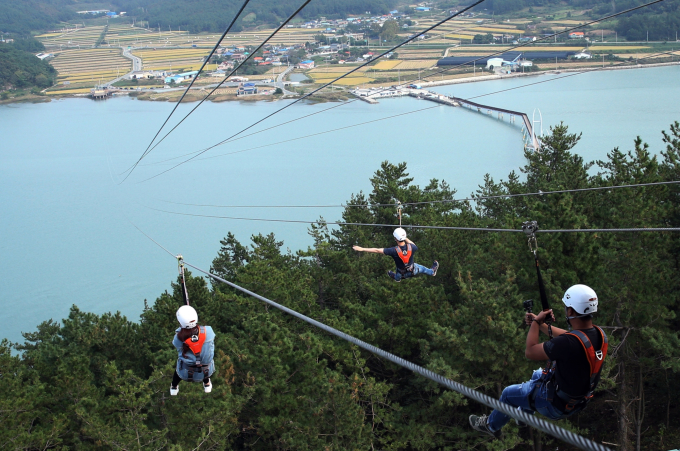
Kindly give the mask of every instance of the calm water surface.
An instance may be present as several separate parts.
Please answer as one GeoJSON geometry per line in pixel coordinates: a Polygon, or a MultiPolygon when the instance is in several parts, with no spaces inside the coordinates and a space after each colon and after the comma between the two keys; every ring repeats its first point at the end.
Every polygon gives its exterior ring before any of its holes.
{"type": "MultiPolygon", "coordinates": [[[[79,99],[0,107],[0,249],[5,271],[3,295],[0,299],[0,336],[19,341],[21,331],[32,331],[40,321],[63,318],[72,304],[97,313],[119,310],[133,319],[139,316],[145,298],[152,302],[176,277],[176,262],[130,225],[134,223],[174,253],[182,253],[188,261],[207,269],[219,248],[219,241],[230,231],[246,243],[252,234],[273,232],[293,251],[311,245],[306,225],[243,221],[171,215],[147,207],[190,213],[269,219],[338,220],[340,209],[306,209],[200,208],[175,203],[242,205],[337,204],[348,200],[352,193],[370,190],[369,179],[382,161],[407,162],[416,183],[424,186],[431,178],[444,179],[464,196],[474,191],[486,172],[499,180],[523,164],[520,128],[465,109],[440,107],[322,135],[254,149],[285,140],[429,107],[434,104],[409,98],[383,100],[378,106],[357,102],[207,151],[205,157],[241,151],[230,155],[194,161],[147,182],[142,181],[170,167],[165,160],[212,145],[283,105],[279,102],[205,104],[145,160],[123,185],[119,175],[139,157],[173,105],[122,98],[101,102],[79,99]]],[[[658,153],[662,148],[660,131],[680,118],[678,66],[652,69],[591,73],[481,98],[480,102],[532,113],[535,107],[542,111],[544,127],[564,121],[574,131],[583,131],[583,138],[576,150],[588,160],[602,159],[615,145],[628,150],[638,134],[658,153]]],[[[468,98],[538,80],[529,78],[440,87],[437,91],[468,98]]],[[[255,130],[327,108],[333,104],[295,105],[255,130]]],[[[194,106],[190,104],[178,109],[181,114],[194,106]]]]}

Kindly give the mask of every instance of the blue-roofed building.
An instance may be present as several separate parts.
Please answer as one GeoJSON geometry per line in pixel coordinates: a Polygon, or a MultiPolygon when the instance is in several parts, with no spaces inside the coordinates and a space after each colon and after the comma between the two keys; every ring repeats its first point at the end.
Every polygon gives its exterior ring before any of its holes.
{"type": "Polygon", "coordinates": [[[258,93],[258,90],[254,82],[248,82],[246,83],[241,83],[237,91],[237,96],[244,95],[253,95],[258,93]]]}
{"type": "Polygon", "coordinates": [[[173,81],[176,83],[180,83],[186,80],[189,80],[195,78],[198,73],[198,71],[190,71],[192,72],[188,72],[174,75],[166,77],[165,79],[165,83],[170,83],[173,81]]]}

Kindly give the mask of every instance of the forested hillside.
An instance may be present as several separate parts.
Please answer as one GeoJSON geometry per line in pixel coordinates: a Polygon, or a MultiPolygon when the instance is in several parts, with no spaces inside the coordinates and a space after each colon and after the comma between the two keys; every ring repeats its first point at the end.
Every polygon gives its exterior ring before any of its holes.
{"type": "MultiPolygon", "coordinates": [[[[672,41],[676,39],[676,32],[680,31],[680,0],[665,0],[665,1],[620,17],[614,26],[619,38],[623,38],[633,41],[651,40],[656,41],[672,41]]],[[[548,7],[563,10],[567,8],[577,11],[584,10],[591,10],[590,17],[597,18],[628,9],[649,2],[642,0],[571,0],[567,2],[560,0],[486,0],[484,6],[498,15],[518,15],[521,11],[521,16],[531,15],[529,8],[548,7]]],[[[460,1],[461,5],[467,3],[460,1]]]]}
{"type": "MultiPolygon", "coordinates": [[[[207,31],[221,31],[225,29],[242,4],[243,0],[205,0],[187,3],[181,0],[111,0],[113,4],[140,20],[145,20],[154,26],[188,29],[194,32],[207,31]]],[[[364,14],[367,10],[374,14],[385,14],[396,4],[396,0],[315,0],[305,7],[299,16],[308,19],[323,16],[330,18],[339,18],[354,14],[364,14]]],[[[278,25],[303,3],[298,0],[258,0],[250,3],[237,24],[237,31],[245,27],[261,24],[278,25]]]]}
{"type": "Polygon", "coordinates": [[[33,53],[44,49],[43,45],[33,39],[17,39],[14,43],[6,44],[0,43],[0,91],[12,88],[28,88],[33,87],[46,88],[54,84],[58,72],[49,64],[45,61],[39,59],[33,53]]]}
{"type": "MultiPolygon", "coordinates": [[[[387,450],[567,450],[571,447],[510,422],[500,442],[470,431],[467,415],[488,409],[224,286],[207,284],[205,278],[188,276],[188,291],[201,323],[212,325],[218,335],[213,393],[205,395],[200,384],[181,383],[179,396],[170,398],[168,391],[177,353],[170,343],[176,326],[175,311],[184,302],[177,283],[143,311],[140,322],[132,322],[117,314],[95,315],[74,308],[62,324],[50,321],[39,325],[13,353],[6,340],[0,349],[0,441],[11,449],[84,449],[387,450]]],[[[228,232],[212,265],[213,272],[298,311],[445,376],[498,398],[504,386],[526,380],[538,364],[526,360],[522,300],[538,297],[533,261],[523,233],[409,229],[410,237],[421,249],[415,260],[428,266],[436,257],[441,265],[436,277],[422,277],[395,283],[385,274],[394,265],[389,257],[352,252],[351,245],[378,247],[393,245],[390,228],[345,226],[330,232],[321,222],[311,229],[315,245],[304,252],[288,253],[273,234],[252,236],[252,244],[243,243],[228,232]]],[[[680,444],[680,322],[676,316],[680,294],[680,233],[557,233],[539,235],[538,241],[548,292],[560,327],[565,327],[560,300],[565,288],[580,282],[595,288],[601,303],[594,322],[605,327],[610,339],[603,383],[588,409],[560,424],[618,450],[666,451],[680,444]]],[[[520,229],[521,222],[536,219],[542,229],[657,227],[680,227],[680,187],[675,185],[456,202],[421,203],[404,208],[404,224],[520,229]]],[[[540,153],[525,152],[526,164],[502,182],[486,177],[477,195],[495,195],[680,180],[680,125],[676,122],[665,137],[666,147],[657,159],[639,139],[629,153],[615,149],[594,166],[576,155],[579,137],[560,125],[553,128],[540,153]]],[[[405,164],[383,163],[371,180],[372,192],[351,197],[343,214],[343,221],[361,223],[395,223],[395,209],[381,204],[439,201],[455,198],[453,188],[435,179],[423,188],[413,184],[405,164]]],[[[114,307],[119,294],[110,292],[109,303],[114,307]]]]}
{"type": "Polygon", "coordinates": [[[6,33],[15,33],[24,35],[36,30],[42,30],[49,29],[59,22],[72,19],[76,17],[72,10],[65,6],[73,4],[73,0],[0,0],[0,31],[6,33]]]}

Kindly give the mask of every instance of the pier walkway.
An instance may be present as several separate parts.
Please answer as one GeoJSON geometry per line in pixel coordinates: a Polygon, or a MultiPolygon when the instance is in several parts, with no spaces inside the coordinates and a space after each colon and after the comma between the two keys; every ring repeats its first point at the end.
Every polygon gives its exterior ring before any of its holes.
{"type": "Polygon", "coordinates": [[[490,116],[493,111],[497,113],[498,119],[503,119],[507,113],[510,123],[515,123],[515,118],[519,116],[522,120],[523,138],[526,146],[539,150],[541,145],[540,140],[535,134],[532,121],[525,113],[491,106],[481,104],[452,96],[448,96],[439,93],[418,88],[400,87],[393,87],[388,89],[382,88],[357,89],[349,91],[358,98],[371,104],[378,104],[377,99],[406,96],[413,97],[455,107],[464,106],[472,109],[476,109],[480,113],[484,112],[490,116]]]}
{"type": "Polygon", "coordinates": [[[525,113],[481,104],[463,99],[454,97],[450,97],[453,99],[459,104],[471,108],[476,108],[478,112],[484,112],[481,110],[486,110],[487,114],[491,114],[492,111],[497,112],[499,119],[504,119],[504,114],[508,114],[510,122],[514,124],[516,116],[521,117],[525,131],[525,139],[528,139],[534,150],[539,150],[540,146],[540,139],[535,135],[532,122],[525,113]]]}

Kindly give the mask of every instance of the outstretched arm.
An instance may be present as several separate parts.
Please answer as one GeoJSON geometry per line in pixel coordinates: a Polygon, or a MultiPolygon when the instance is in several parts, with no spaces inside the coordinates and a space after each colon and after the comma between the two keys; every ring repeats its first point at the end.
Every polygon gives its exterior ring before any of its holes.
{"type": "Polygon", "coordinates": [[[365,248],[358,246],[354,245],[356,246],[353,246],[353,250],[361,252],[384,254],[383,249],[381,248],[365,248]]]}

